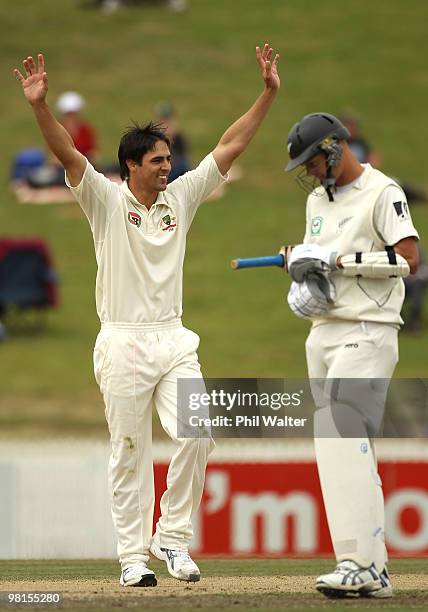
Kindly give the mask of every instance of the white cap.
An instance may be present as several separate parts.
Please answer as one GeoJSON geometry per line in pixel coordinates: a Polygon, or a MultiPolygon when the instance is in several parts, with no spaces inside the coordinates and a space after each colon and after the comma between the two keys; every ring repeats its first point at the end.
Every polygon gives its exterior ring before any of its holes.
{"type": "Polygon", "coordinates": [[[78,112],[82,110],[85,106],[85,102],[82,96],[76,92],[70,91],[64,93],[58,98],[56,106],[57,110],[62,114],[73,112],[78,112]]]}

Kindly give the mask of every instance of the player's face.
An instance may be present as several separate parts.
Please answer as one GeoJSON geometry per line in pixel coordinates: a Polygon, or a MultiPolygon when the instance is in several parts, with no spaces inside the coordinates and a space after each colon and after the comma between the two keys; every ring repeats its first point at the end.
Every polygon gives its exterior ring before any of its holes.
{"type": "Polygon", "coordinates": [[[320,180],[326,177],[327,169],[326,161],[326,157],[324,153],[319,153],[304,164],[308,176],[313,176],[319,180],[320,180]]]}
{"type": "MultiPolygon", "coordinates": [[[[323,179],[325,179],[327,175],[327,159],[325,153],[319,153],[309,160],[304,164],[306,171],[307,176],[313,176],[321,183],[323,179]]],[[[343,159],[341,159],[338,165],[333,166],[332,171],[333,176],[336,178],[338,184],[343,171],[344,165],[343,159]]]]}
{"type": "Polygon", "coordinates": [[[148,152],[143,156],[141,164],[136,167],[135,181],[146,190],[156,192],[166,190],[168,177],[171,170],[171,154],[167,143],[161,140],[157,141],[153,150],[148,152]]]}

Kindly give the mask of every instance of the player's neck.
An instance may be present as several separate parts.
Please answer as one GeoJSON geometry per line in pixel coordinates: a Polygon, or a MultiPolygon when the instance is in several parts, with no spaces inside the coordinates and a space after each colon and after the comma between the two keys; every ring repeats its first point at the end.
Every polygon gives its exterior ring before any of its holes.
{"type": "Polygon", "coordinates": [[[349,163],[345,164],[342,172],[336,181],[336,186],[344,186],[349,184],[356,180],[364,171],[364,167],[356,160],[350,160],[349,163]]]}
{"type": "Polygon", "coordinates": [[[151,191],[147,190],[143,187],[132,184],[132,181],[128,181],[128,186],[131,192],[141,205],[145,206],[149,210],[156,200],[158,195],[158,191],[151,191]]]}

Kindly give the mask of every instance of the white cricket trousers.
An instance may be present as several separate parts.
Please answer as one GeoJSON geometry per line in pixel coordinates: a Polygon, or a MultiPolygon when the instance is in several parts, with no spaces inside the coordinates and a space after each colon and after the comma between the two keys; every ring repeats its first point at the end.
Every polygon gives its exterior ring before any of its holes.
{"type": "Polygon", "coordinates": [[[167,476],[167,488],[160,501],[161,516],[156,526],[154,538],[161,547],[187,549],[192,536],[191,516],[198,509],[202,495],[207,461],[215,443],[210,439],[177,439],[177,380],[181,378],[202,378],[197,352],[200,336],[182,326],[180,319],[164,323],[138,325],[117,323],[103,324],[94,348],[94,366],[95,376],[104,398],[105,412],[111,439],[111,455],[109,465],[109,485],[111,494],[112,514],[118,542],[118,554],[122,567],[136,562],[149,560],[148,553],[152,538],[154,499],[154,482],[152,448],[152,405],[156,408],[163,428],[176,445],[176,451],[171,460],[167,476]]]}
{"type": "MultiPolygon", "coordinates": [[[[315,449],[318,469],[330,533],[337,561],[350,559],[367,568],[373,563],[380,572],[387,561],[384,532],[384,503],[381,481],[377,472],[377,464],[373,448],[368,437],[339,438],[317,437],[317,415],[315,421],[315,449]]],[[[379,383],[384,392],[367,396],[373,398],[373,410],[379,409],[379,394],[384,403],[388,384],[398,360],[397,328],[389,324],[343,321],[335,321],[312,328],[305,345],[309,378],[314,379],[351,379],[359,378],[380,379],[379,383]]],[[[321,416],[323,411],[329,407],[320,405],[320,396],[314,393],[315,403],[324,410],[317,411],[321,416]]],[[[331,385],[332,381],[327,380],[314,383],[331,385]]],[[[357,383],[355,387],[357,394],[359,388],[357,383]]],[[[349,409],[345,402],[343,409],[349,409]]],[[[350,387],[344,387],[348,393],[350,387]]]]}

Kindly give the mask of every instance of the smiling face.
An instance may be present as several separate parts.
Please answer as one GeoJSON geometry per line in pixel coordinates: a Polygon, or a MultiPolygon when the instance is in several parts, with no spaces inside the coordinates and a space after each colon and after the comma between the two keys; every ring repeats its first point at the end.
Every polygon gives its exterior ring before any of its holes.
{"type": "Polygon", "coordinates": [[[136,190],[140,191],[142,190],[147,193],[157,193],[166,189],[168,179],[171,169],[171,154],[167,143],[159,139],[155,144],[153,150],[149,151],[143,156],[140,164],[130,160],[126,161],[129,171],[129,186],[132,191],[136,190]]]}

